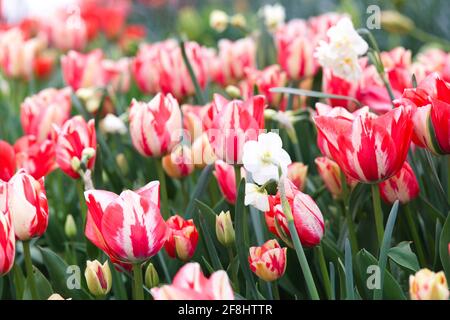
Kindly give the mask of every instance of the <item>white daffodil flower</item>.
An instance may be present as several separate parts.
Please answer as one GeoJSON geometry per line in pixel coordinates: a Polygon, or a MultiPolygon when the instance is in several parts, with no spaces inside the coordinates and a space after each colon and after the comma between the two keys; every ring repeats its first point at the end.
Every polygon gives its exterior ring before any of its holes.
{"type": "Polygon", "coordinates": [[[282,148],[282,141],[279,135],[270,131],[269,133],[263,133],[258,136],[258,141],[248,141],[244,144],[242,161],[245,169],[252,174],[252,178],[257,184],[262,185],[271,180],[279,181],[279,167],[284,175],[287,171],[287,168],[291,161],[289,154],[282,148]]]}
{"type": "Polygon", "coordinates": [[[259,10],[259,16],[263,18],[266,26],[270,31],[272,31],[276,30],[279,26],[283,25],[285,20],[285,9],[281,4],[277,3],[278,4],[270,5],[266,5],[259,10]]]}
{"type": "Polygon", "coordinates": [[[246,183],[245,188],[245,196],[244,203],[246,206],[250,205],[263,212],[265,212],[269,210],[269,205],[268,194],[267,192],[264,188],[252,183],[246,183]]]}
{"type": "Polygon", "coordinates": [[[101,120],[100,124],[100,128],[103,132],[108,133],[113,133],[111,134],[117,133],[121,135],[126,134],[127,130],[127,128],[122,119],[118,117],[111,113],[110,113],[105,116],[105,118],[101,120]]]}

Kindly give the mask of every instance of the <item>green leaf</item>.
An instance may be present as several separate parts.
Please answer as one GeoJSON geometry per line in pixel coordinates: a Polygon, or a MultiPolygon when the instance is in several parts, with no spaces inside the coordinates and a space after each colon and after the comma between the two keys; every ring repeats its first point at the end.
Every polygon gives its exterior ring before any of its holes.
{"type": "MultiPolygon", "coordinates": [[[[52,286],[42,273],[35,267],[33,267],[34,279],[36,285],[38,297],[41,300],[46,300],[50,297],[53,292],[52,286]]],[[[23,295],[23,299],[26,300],[32,300],[31,292],[28,286],[28,282],[26,282],[24,291],[23,295]]]]}
{"type": "Polygon", "coordinates": [[[411,242],[405,241],[400,243],[395,247],[388,250],[388,256],[398,265],[410,270],[414,272],[418,271],[420,268],[419,263],[417,257],[410,247],[411,242]]]}
{"type": "Polygon", "coordinates": [[[349,300],[354,300],[355,298],[354,294],[353,273],[352,258],[352,254],[349,239],[348,241],[348,237],[345,242],[345,268],[346,290],[346,299],[349,300]]]}
{"type": "Polygon", "coordinates": [[[449,254],[450,236],[450,214],[448,214],[444,225],[442,229],[439,244],[439,253],[442,264],[447,280],[447,282],[450,282],[450,258],[449,254]]]}
{"type": "Polygon", "coordinates": [[[198,180],[196,187],[193,192],[190,200],[185,212],[185,219],[190,219],[192,216],[195,206],[195,200],[198,199],[204,194],[206,186],[207,186],[213,169],[213,165],[207,165],[203,170],[198,180]]]}
{"type": "Polygon", "coordinates": [[[339,95],[329,94],[321,92],[309,90],[299,89],[290,88],[286,87],[276,87],[270,89],[270,92],[289,94],[312,97],[317,98],[323,98],[325,99],[330,98],[335,99],[348,100],[352,101],[358,105],[359,106],[361,106],[361,103],[356,99],[352,97],[339,95]]]}
{"type": "Polygon", "coordinates": [[[384,283],[384,279],[385,269],[387,262],[387,256],[391,241],[392,234],[396,219],[399,205],[399,201],[397,200],[392,207],[388,219],[385,232],[383,237],[383,241],[380,249],[379,266],[380,270],[381,284],[381,289],[375,289],[374,294],[374,299],[377,300],[382,298],[383,291],[382,290],[384,283]]]}
{"type": "Polygon", "coordinates": [[[336,295],[335,272],[335,268],[333,262],[329,262],[329,272],[330,276],[331,292],[331,300],[335,300],[336,299],[336,295]]]}

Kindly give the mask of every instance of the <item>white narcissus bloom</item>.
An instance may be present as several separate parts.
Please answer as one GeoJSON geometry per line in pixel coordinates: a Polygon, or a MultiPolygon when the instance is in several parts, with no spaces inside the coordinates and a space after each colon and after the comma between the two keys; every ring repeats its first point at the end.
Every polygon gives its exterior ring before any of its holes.
{"type": "Polygon", "coordinates": [[[345,17],[327,31],[327,33],[330,42],[320,41],[318,46],[314,55],[322,67],[329,68],[333,71],[335,75],[344,79],[355,82],[361,77],[362,70],[359,64],[358,57],[365,54],[368,49],[368,43],[356,32],[350,19],[345,17]]]}
{"type": "Polygon", "coordinates": [[[275,30],[284,23],[285,19],[285,10],[284,8],[281,4],[277,3],[273,5],[266,5],[259,10],[259,14],[264,20],[265,24],[268,29],[272,31],[275,30]]]}
{"type": "Polygon", "coordinates": [[[105,117],[100,123],[100,128],[103,132],[112,134],[117,133],[121,135],[123,135],[127,133],[127,128],[122,119],[111,113],[110,113],[105,116],[105,117]]]}
{"type": "Polygon", "coordinates": [[[229,22],[229,18],[227,14],[223,11],[219,10],[213,10],[210,15],[210,19],[209,20],[211,28],[212,28],[218,32],[223,32],[227,27],[229,22]]]}
{"type": "Polygon", "coordinates": [[[279,181],[279,166],[283,175],[287,173],[287,167],[291,162],[290,156],[282,147],[282,141],[279,135],[270,131],[269,133],[263,133],[258,136],[258,141],[251,140],[245,143],[243,149],[243,156],[242,160],[245,169],[252,174],[252,178],[257,184],[262,185],[271,180],[279,181]]]}
{"type": "Polygon", "coordinates": [[[246,206],[250,205],[263,212],[265,212],[269,210],[270,209],[268,195],[267,191],[262,187],[259,187],[258,185],[250,183],[246,183],[245,188],[245,196],[244,203],[246,206]]]}

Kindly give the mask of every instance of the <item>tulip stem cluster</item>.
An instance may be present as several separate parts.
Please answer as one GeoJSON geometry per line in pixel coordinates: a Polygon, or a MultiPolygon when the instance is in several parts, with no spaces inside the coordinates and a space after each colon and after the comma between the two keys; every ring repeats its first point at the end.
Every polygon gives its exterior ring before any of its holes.
{"type": "Polygon", "coordinates": [[[377,183],[371,185],[372,195],[373,206],[375,222],[378,241],[379,245],[381,245],[383,241],[384,233],[383,218],[383,214],[381,206],[381,202],[380,198],[379,187],[377,183]]]}
{"type": "Polygon", "coordinates": [[[37,300],[38,298],[37,290],[34,276],[30,247],[30,241],[28,240],[22,242],[23,246],[23,250],[25,266],[27,274],[27,278],[28,284],[31,294],[31,296],[33,300],[37,300]]]}

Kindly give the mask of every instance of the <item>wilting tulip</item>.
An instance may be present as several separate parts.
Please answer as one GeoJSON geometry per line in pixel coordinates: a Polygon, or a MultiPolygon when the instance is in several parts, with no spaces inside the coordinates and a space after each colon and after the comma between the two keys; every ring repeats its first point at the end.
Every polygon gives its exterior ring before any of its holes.
{"type": "Polygon", "coordinates": [[[244,72],[245,68],[252,68],[256,67],[256,45],[253,39],[249,38],[244,38],[233,42],[227,39],[221,39],[218,44],[218,55],[213,62],[212,73],[213,73],[212,77],[214,81],[224,86],[235,83],[244,78],[245,74],[244,72]]]}
{"type": "Polygon", "coordinates": [[[15,152],[13,147],[8,143],[6,141],[0,140],[0,181],[9,181],[14,174],[16,167],[15,152]]]}
{"type": "Polygon", "coordinates": [[[215,163],[216,157],[214,152],[210,144],[207,133],[205,131],[201,136],[195,139],[192,145],[192,153],[194,164],[196,168],[203,168],[207,165],[215,163]]]}
{"type": "Polygon", "coordinates": [[[46,231],[48,223],[48,203],[45,190],[43,178],[37,180],[23,170],[19,170],[12,178],[9,182],[8,193],[8,204],[9,210],[12,216],[16,238],[23,241],[30,240],[31,238],[40,237],[46,231]]]}
{"type": "Polygon", "coordinates": [[[75,116],[69,120],[66,121],[59,133],[56,146],[56,161],[60,169],[65,173],[74,179],[78,179],[80,176],[77,170],[73,167],[74,160],[79,162],[94,150],[94,155],[90,154],[85,164],[87,169],[92,169],[95,163],[96,138],[95,125],[93,118],[86,123],[86,122],[82,116],[75,116]]]}
{"type": "Polygon", "coordinates": [[[317,62],[313,55],[316,45],[316,41],[313,35],[309,29],[305,21],[299,19],[295,19],[279,28],[275,34],[275,41],[277,49],[277,60],[281,67],[287,74],[290,79],[299,80],[305,77],[313,76],[317,72],[318,66],[317,62]]]}
{"type": "Polygon", "coordinates": [[[167,155],[162,158],[162,164],[163,168],[167,175],[173,178],[179,179],[187,176],[191,174],[194,169],[194,165],[192,157],[192,151],[189,146],[185,145],[178,145],[173,149],[171,153],[167,155]]]}
{"type": "Polygon", "coordinates": [[[263,96],[255,96],[246,101],[236,100],[229,101],[221,96],[216,94],[211,109],[211,115],[212,123],[211,127],[208,131],[209,140],[215,153],[218,158],[230,164],[242,163],[243,147],[245,142],[251,140],[256,140],[259,134],[260,129],[264,128],[264,114],[265,100],[263,96]]]}
{"type": "Polygon", "coordinates": [[[234,244],[235,240],[235,231],[233,227],[233,223],[232,223],[230,211],[225,212],[223,211],[217,216],[216,217],[216,235],[219,242],[226,247],[228,247],[234,244]]]}
{"type": "Polygon", "coordinates": [[[44,177],[54,169],[56,168],[55,157],[55,143],[51,140],[45,140],[38,142],[35,136],[29,135],[21,138],[16,141],[14,148],[16,155],[16,160],[17,168],[22,168],[36,179],[44,177]]]}
{"type": "Polygon", "coordinates": [[[414,276],[410,274],[409,281],[409,286],[410,298],[413,300],[447,300],[449,297],[449,290],[447,282],[445,275],[443,271],[436,273],[429,270],[425,268],[418,271],[414,276]]]}
{"type": "Polygon", "coordinates": [[[8,200],[7,199],[7,187],[6,183],[0,181],[0,276],[4,275],[10,271],[14,263],[15,251],[15,235],[13,225],[12,218],[7,206],[4,206],[8,200]]]}
{"type": "MultiPolygon", "coordinates": [[[[286,180],[286,195],[291,208],[294,220],[294,224],[302,244],[309,247],[319,244],[324,234],[324,222],[322,214],[318,206],[310,196],[301,192],[288,180],[286,180]]],[[[280,194],[273,196],[269,196],[269,201],[270,209],[264,213],[267,225],[270,231],[284,241],[287,245],[292,246],[287,220],[282,210],[280,194]]]]}
{"type": "Polygon", "coordinates": [[[179,270],[175,276],[171,285],[165,285],[159,288],[155,288],[151,289],[151,294],[155,300],[234,300],[234,295],[228,276],[225,271],[221,270],[212,273],[209,279],[204,276],[198,263],[188,263],[179,270]]]}
{"type": "Polygon", "coordinates": [[[97,260],[92,261],[87,261],[87,266],[85,270],[85,276],[87,285],[90,293],[97,297],[98,296],[104,296],[108,294],[111,288],[112,282],[112,277],[108,261],[106,261],[102,264],[97,260]]]}
{"type": "Polygon", "coordinates": [[[413,140],[417,145],[428,149],[436,154],[450,154],[450,83],[445,82],[438,74],[433,73],[420,83],[418,87],[414,89],[406,89],[401,99],[395,101],[395,105],[411,105],[414,109],[413,121],[414,123],[414,131],[413,140]]]}
{"type": "Polygon", "coordinates": [[[287,248],[281,248],[277,240],[273,239],[266,242],[260,247],[250,247],[249,252],[250,254],[248,258],[251,270],[260,278],[266,281],[274,281],[278,279],[283,276],[286,268],[286,258],[287,248]]]}
{"type": "MultiPolygon", "coordinates": [[[[314,160],[317,166],[318,172],[322,179],[328,191],[332,194],[333,198],[337,199],[341,198],[343,191],[341,175],[343,174],[337,163],[327,157],[319,157],[314,160]]],[[[355,186],[357,182],[356,180],[346,177],[346,182],[351,188],[355,186]]]]}
{"type": "Polygon", "coordinates": [[[135,192],[127,190],[118,195],[108,191],[98,190],[85,191],[85,195],[88,211],[85,233],[86,237],[109,256],[114,263],[137,263],[146,261],[157,253],[163,246],[166,240],[166,234],[167,226],[161,216],[159,208],[159,181],[153,181],[135,192]]]}
{"type": "Polygon", "coordinates": [[[407,162],[405,162],[401,170],[395,175],[389,179],[384,181],[379,184],[380,192],[382,199],[386,202],[392,204],[397,200],[404,204],[412,200],[417,197],[420,191],[418,182],[413,170],[407,162]]]}
{"type": "Polygon", "coordinates": [[[342,117],[320,116],[315,117],[316,126],[326,142],[332,159],[336,161],[345,174],[356,180],[367,183],[381,182],[396,174],[401,168],[406,158],[410,143],[413,126],[411,118],[411,109],[407,107],[399,107],[379,117],[370,113],[363,113],[357,116],[352,120],[342,117]]]}
{"type": "Polygon", "coordinates": [[[78,90],[79,88],[100,87],[104,86],[106,84],[105,75],[102,64],[103,56],[101,49],[97,49],[85,54],[74,51],[70,51],[65,55],[61,57],[61,65],[64,81],[68,85],[74,90],[78,90]]]}
{"type": "Polygon", "coordinates": [[[181,216],[176,215],[170,217],[166,222],[168,229],[167,235],[167,240],[164,246],[169,256],[173,258],[177,258],[183,261],[188,261],[194,255],[198,240],[198,232],[196,228],[192,219],[188,220],[184,220],[181,216]]]}
{"type": "Polygon", "coordinates": [[[217,180],[220,189],[226,200],[232,204],[234,204],[236,200],[236,183],[235,172],[234,167],[221,160],[216,160],[215,165],[215,169],[214,174],[217,180]]]}
{"type": "Polygon", "coordinates": [[[130,131],[133,144],[136,149],[144,156],[159,157],[171,152],[174,146],[180,142],[182,130],[181,112],[177,100],[170,94],[166,95],[162,94],[157,94],[150,102],[146,103],[133,100],[130,109],[130,131]]]}
{"type": "Polygon", "coordinates": [[[294,162],[289,165],[288,166],[288,172],[287,172],[289,180],[299,189],[297,190],[303,191],[305,186],[306,181],[306,177],[308,170],[308,166],[307,166],[300,162],[294,162]]]}
{"type": "Polygon", "coordinates": [[[67,87],[62,89],[47,88],[32,96],[25,99],[25,100],[21,105],[21,111],[20,118],[23,130],[26,135],[34,135],[40,142],[53,136],[53,125],[62,126],[66,120],[70,117],[71,107],[71,89],[67,87]]]}

